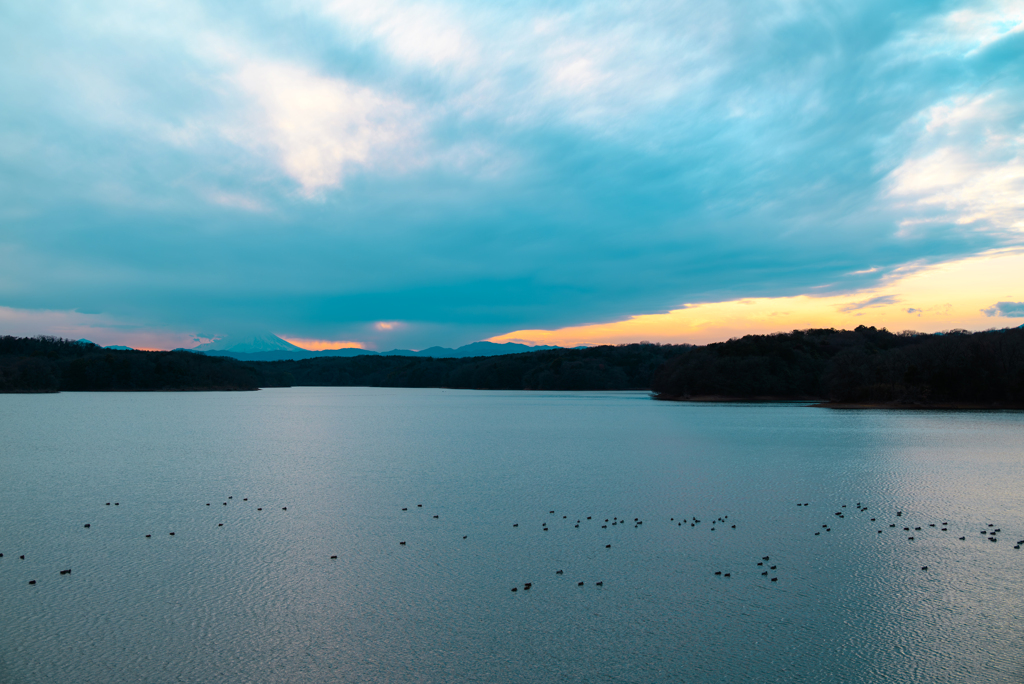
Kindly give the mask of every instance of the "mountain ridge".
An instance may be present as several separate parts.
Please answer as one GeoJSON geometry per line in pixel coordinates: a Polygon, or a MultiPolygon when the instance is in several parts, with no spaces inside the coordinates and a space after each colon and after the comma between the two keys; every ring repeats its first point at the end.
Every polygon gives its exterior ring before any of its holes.
{"type": "Polygon", "coordinates": [[[214,356],[225,356],[242,361],[295,361],[314,358],[368,356],[397,356],[427,358],[464,358],[498,356],[539,351],[562,349],[562,347],[543,345],[532,346],[519,343],[496,343],[485,341],[480,341],[454,348],[436,346],[417,351],[398,349],[380,352],[356,348],[315,351],[301,348],[276,338],[291,348],[256,349],[254,344],[247,346],[240,342],[225,348],[216,349],[209,346],[217,343],[211,343],[190,349],[178,349],[174,351],[188,351],[214,356]]]}

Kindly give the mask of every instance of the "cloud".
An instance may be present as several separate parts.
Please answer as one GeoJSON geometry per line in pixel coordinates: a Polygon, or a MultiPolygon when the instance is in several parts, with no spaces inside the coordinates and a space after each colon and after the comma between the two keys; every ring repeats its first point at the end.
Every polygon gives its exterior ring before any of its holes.
{"type": "Polygon", "coordinates": [[[997,316],[1013,318],[1024,318],[1024,302],[999,302],[991,307],[981,310],[985,315],[989,317],[997,316]]]}
{"type": "MultiPolygon", "coordinates": [[[[910,271],[1020,244],[1022,78],[1020,5],[960,1],[889,6],[875,0],[856,0],[825,10],[800,2],[476,3],[425,1],[366,3],[314,0],[249,5],[231,13],[212,2],[134,3],[115,0],[86,8],[60,1],[15,4],[0,23],[0,85],[7,104],[0,113],[0,304],[21,310],[105,311],[118,320],[162,330],[284,329],[298,339],[358,341],[416,348],[457,345],[513,330],[554,329],[663,313],[690,303],[863,293],[840,303],[868,316],[876,287],[910,271]],[[387,320],[404,322],[388,331],[374,326],[387,320]]],[[[974,306],[1017,295],[1003,287],[974,306]]]]}
{"type": "Polygon", "coordinates": [[[862,301],[848,304],[841,307],[839,310],[846,313],[867,308],[887,306],[892,304],[898,301],[898,295],[881,295],[862,301]]]}
{"type": "Polygon", "coordinates": [[[1024,114],[1024,107],[1018,99],[1020,91],[1000,91],[973,97],[964,96],[931,108],[921,116],[927,122],[915,153],[891,173],[891,197],[910,202],[910,206],[928,217],[924,221],[912,219],[904,224],[916,230],[922,222],[950,221],[960,224],[986,223],[997,229],[1024,231],[1024,205],[1020,199],[1024,192],[1024,133],[1019,123],[1024,114]]]}
{"type": "Polygon", "coordinates": [[[228,123],[221,128],[225,137],[250,150],[269,149],[285,172],[299,183],[305,196],[310,197],[325,188],[339,186],[345,170],[384,164],[384,155],[391,155],[391,162],[396,163],[395,155],[405,152],[419,125],[413,115],[413,108],[400,100],[338,78],[325,77],[300,66],[261,60],[247,60],[238,65],[230,80],[250,101],[245,123],[228,123]]]}
{"type": "Polygon", "coordinates": [[[442,3],[408,2],[404,3],[384,1],[369,3],[347,0],[332,0],[320,4],[319,11],[335,21],[348,40],[360,43],[372,42],[381,44],[388,54],[402,64],[432,69],[449,68],[472,65],[479,59],[482,48],[455,9],[442,3]]]}

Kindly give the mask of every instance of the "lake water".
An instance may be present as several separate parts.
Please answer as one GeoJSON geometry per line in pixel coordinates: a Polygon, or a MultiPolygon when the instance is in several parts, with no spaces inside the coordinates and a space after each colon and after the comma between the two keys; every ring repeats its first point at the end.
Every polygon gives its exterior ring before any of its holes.
{"type": "Polygon", "coordinates": [[[793,404],[679,404],[652,401],[645,393],[533,393],[297,387],[248,393],[67,393],[56,395],[0,395],[0,677],[3,683],[216,682],[1024,682],[1024,551],[1013,548],[1024,536],[1024,413],[834,411],[793,404]]]}

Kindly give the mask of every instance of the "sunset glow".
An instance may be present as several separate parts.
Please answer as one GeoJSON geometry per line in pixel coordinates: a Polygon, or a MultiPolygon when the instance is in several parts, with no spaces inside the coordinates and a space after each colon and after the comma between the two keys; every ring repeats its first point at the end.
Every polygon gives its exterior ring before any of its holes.
{"type": "Polygon", "coordinates": [[[854,328],[860,325],[885,327],[893,331],[911,330],[931,332],[953,329],[981,330],[1021,325],[1024,320],[997,316],[991,309],[999,301],[1017,302],[1024,299],[1024,252],[1004,251],[912,271],[895,277],[880,287],[851,294],[830,296],[803,295],[773,298],[754,298],[688,305],[662,314],[640,315],[622,321],[550,330],[523,330],[493,337],[490,341],[567,346],[626,343],[640,341],[704,344],[749,334],[760,334],[808,328],[854,328]]]}
{"type": "Polygon", "coordinates": [[[290,343],[307,350],[312,351],[319,351],[343,349],[353,348],[358,349],[364,348],[361,343],[352,341],[326,340],[296,338],[282,335],[281,338],[290,343]]]}

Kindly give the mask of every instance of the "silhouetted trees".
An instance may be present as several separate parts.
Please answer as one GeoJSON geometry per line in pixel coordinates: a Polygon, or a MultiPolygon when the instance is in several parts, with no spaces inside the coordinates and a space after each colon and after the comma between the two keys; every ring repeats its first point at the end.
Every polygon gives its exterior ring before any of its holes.
{"type": "Polygon", "coordinates": [[[892,333],[884,329],[861,326],[854,330],[814,329],[769,335],[755,335],[695,348],[666,364],[654,377],[651,388],[662,398],[683,398],[705,396],[744,398],[770,397],[791,399],[820,398],[842,403],[885,402],[916,404],[956,403],[1024,405],[1024,328],[973,333],[956,330],[941,334],[892,333]]]}
{"type": "Polygon", "coordinates": [[[262,386],[280,386],[290,384],[291,378],[277,372],[228,359],[184,352],[152,352],[103,349],[95,345],[48,337],[20,338],[0,336],[0,392],[26,392],[131,390],[254,390],[262,386]]]}
{"type": "Polygon", "coordinates": [[[441,387],[469,389],[554,390],[604,390],[647,389],[656,370],[687,346],[681,345],[632,344],[581,349],[560,349],[487,357],[457,358],[432,358],[389,356],[361,356],[342,358],[319,358],[296,361],[279,361],[266,364],[289,374],[297,385],[330,386],[425,387],[441,387]]]}
{"type": "Polygon", "coordinates": [[[959,403],[1024,406],[1024,328],[975,333],[956,331],[938,334],[899,333],[863,326],[854,330],[812,329],[767,335],[753,335],[705,346],[640,344],[549,350],[490,357],[438,358],[383,356],[324,357],[295,361],[249,362],[189,352],[149,352],[102,349],[94,345],[53,338],[0,338],[0,392],[39,392],[69,390],[222,390],[291,386],[353,386],[528,390],[603,390],[652,389],[664,400],[703,397],[738,398],[821,399],[837,402],[888,402],[914,404],[959,403]]]}

